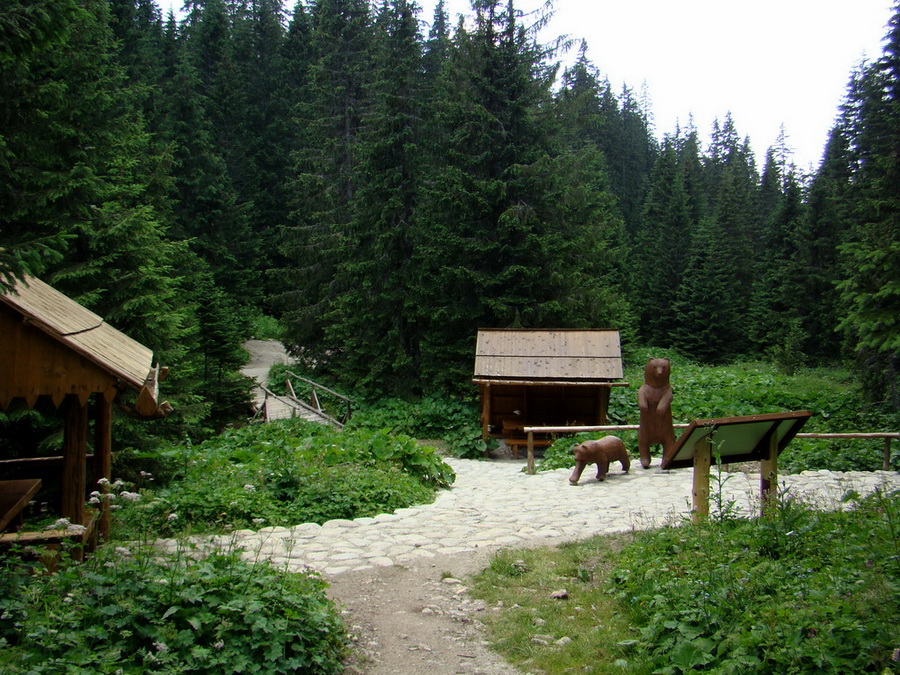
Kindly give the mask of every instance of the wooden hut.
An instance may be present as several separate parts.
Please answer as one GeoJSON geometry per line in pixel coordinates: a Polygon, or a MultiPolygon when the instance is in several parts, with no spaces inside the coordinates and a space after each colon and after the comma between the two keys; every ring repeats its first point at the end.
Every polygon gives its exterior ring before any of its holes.
{"type": "MultiPolygon", "coordinates": [[[[19,514],[40,487],[40,479],[28,476],[29,471],[46,474],[48,464],[60,467],[53,473],[61,488],[60,514],[76,527],[84,542],[98,529],[103,535],[108,521],[85,506],[89,486],[86,465],[90,418],[93,418],[93,474],[90,484],[92,490],[98,479],[111,477],[111,427],[112,405],[116,403],[134,417],[145,419],[164,417],[172,410],[168,403],[157,404],[158,382],[166,373],[152,366],[152,351],[107,324],[103,319],[36,278],[28,277],[0,295],[0,408],[6,410],[16,398],[32,409],[42,397],[60,410],[64,421],[63,456],[57,458],[9,459],[0,446],[0,463],[6,475],[16,474],[18,479],[0,481],[0,531],[19,519],[19,514]],[[119,397],[129,389],[137,394],[132,403],[126,403],[119,397]]],[[[50,532],[5,534],[0,540],[35,541],[62,539],[65,532],[50,532]]]]}
{"type": "Polygon", "coordinates": [[[606,423],[611,386],[625,386],[619,332],[615,330],[591,329],[482,329],[478,331],[473,381],[480,387],[482,429],[484,439],[491,435],[503,437],[514,450],[525,441],[521,430],[526,426],[602,425],[606,423]]]}

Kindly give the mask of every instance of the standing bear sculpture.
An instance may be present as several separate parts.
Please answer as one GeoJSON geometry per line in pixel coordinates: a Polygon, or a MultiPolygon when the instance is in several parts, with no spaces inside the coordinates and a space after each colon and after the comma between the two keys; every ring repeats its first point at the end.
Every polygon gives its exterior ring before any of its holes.
{"type": "Polygon", "coordinates": [[[603,481],[608,473],[609,465],[612,461],[619,461],[626,474],[630,468],[630,460],[623,441],[616,436],[606,436],[596,440],[586,441],[573,447],[576,465],[568,480],[571,485],[577,485],[583,471],[587,464],[597,463],[597,481],[603,481]]]}
{"type": "Polygon", "coordinates": [[[639,418],[638,445],[641,465],[646,469],[650,466],[651,460],[650,448],[655,443],[661,444],[664,454],[675,444],[675,440],[671,406],[673,398],[673,392],[669,382],[670,378],[670,362],[668,358],[650,358],[645,366],[644,381],[638,392],[639,418]]]}

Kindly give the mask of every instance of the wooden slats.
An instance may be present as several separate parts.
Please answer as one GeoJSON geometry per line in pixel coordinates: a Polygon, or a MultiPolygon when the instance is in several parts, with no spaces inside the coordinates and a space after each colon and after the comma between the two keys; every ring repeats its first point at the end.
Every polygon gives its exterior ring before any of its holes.
{"type": "Polygon", "coordinates": [[[59,335],[67,335],[95,328],[103,322],[102,318],[57,291],[37,278],[31,277],[17,284],[14,290],[0,296],[0,300],[16,308],[24,315],[41,323],[59,335]]]}
{"type": "Polygon", "coordinates": [[[619,333],[615,330],[513,330],[481,329],[477,337],[474,379],[537,380],[557,380],[564,381],[621,379],[623,374],[619,333]]]}
{"type": "MultiPolygon", "coordinates": [[[[17,284],[14,290],[0,295],[0,301],[26,321],[17,321],[29,335],[21,336],[14,344],[8,345],[12,340],[4,340],[5,353],[0,354],[0,382],[5,382],[2,370],[16,364],[21,367],[26,360],[30,362],[29,369],[37,367],[48,369],[46,355],[28,347],[34,336],[33,330],[39,330],[65,347],[80,355],[107,373],[138,390],[142,387],[151,370],[153,354],[151,350],[107,324],[98,316],[36,278],[30,277],[17,284]]],[[[53,395],[51,391],[43,391],[39,394],[53,395]]],[[[109,385],[99,390],[93,389],[89,391],[105,391],[109,385]]]]}

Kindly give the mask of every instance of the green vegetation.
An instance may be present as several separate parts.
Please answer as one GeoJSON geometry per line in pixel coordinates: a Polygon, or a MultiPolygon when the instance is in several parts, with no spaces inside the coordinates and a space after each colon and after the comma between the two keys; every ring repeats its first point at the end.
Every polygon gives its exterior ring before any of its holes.
{"type": "Polygon", "coordinates": [[[312,675],[336,675],[343,671],[344,631],[338,612],[324,594],[325,583],[313,574],[282,571],[263,561],[245,562],[235,550],[220,550],[201,556],[187,549],[174,556],[163,556],[151,546],[131,543],[103,546],[82,564],[74,564],[65,555],[58,559],[59,568],[49,574],[41,563],[23,564],[18,551],[0,560],[0,670],[11,675],[35,673],[69,675],[164,673],[308,673],[312,675]]]}
{"type": "MultiPolygon", "coordinates": [[[[426,35],[415,3],[303,0],[288,8],[281,0],[192,2],[183,16],[163,17],[153,0],[9,0],[0,20],[13,40],[0,60],[0,99],[19,102],[0,111],[0,277],[37,273],[150,348],[171,373],[163,388],[176,413],[152,427],[153,434],[201,441],[243,414],[247,393],[238,377],[237,345],[250,336],[280,336],[320,379],[372,398],[468,395],[472,342],[478,327],[616,326],[627,343],[666,347],[710,364],[765,357],[789,371],[820,363],[849,363],[870,401],[897,409],[897,220],[898,169],[893,140],[897,126],[898,20],[891,22],[883,56],[856,71],[817,172],[807,177],[793,164],[786,134],[759,161],[730,115],[714,123],[708,138],[690,124],[659,140],[653,133],[652,112],[628,87],[615,91],[584,45],[568,68],[558,69],[559,45],[538,42],[550,12],[527,17],[503,0],[473,1],[470,20],[455,24],[439,2],[426,35]]],[[[135,430],[116,425],[117,446],[147,444],[135,430]]]]}
{"type": "MultiPolygon", "coordinates": [[[[803,432],[850,432],[895,431],[900,428],[900,417],[896,413],[865,402],[857,384],[849,371],[832,368],[801,369],[790,376],[773,364],[761,361],[745,361],[726,366],[713,366],[697,363],[672,351],[657,349],[641,349],[632,351],[627,361],[625,379],[631,383],[630,388],[613,388],[609,415],[611,424],[637,424],[640,419],[635,390],[643,381],[643,367],[649,356],[668,357],[672,359],[673,418],[676,423],[686,423],[699,418],[724,417],[808,409],[815,414],[804,427],[803,432]]],[[[882,442],[869,440],[794,439],[779,459],[780,469],[790,472],[821,469],[841,471],[881,469],[883,460],[882,442]]],[[[580,434],[573,438],[560,438],[546,450],[539,469],[552,469],[574,465],[570,447],[584,438],[594,437],[598,434],[580,434]]],[[[637,431],[618,432],[632,453],[636,455],[637,431]]],[[[892,467],[900,467],[900,447],[892,450],[892,467]]]]}
{"type": "Polygon", "coordinates": [[[413,403],[397,399],[387,399],[362,408],[352,418],[348,429],[362,428],[404,434],[420,439],[440,440],[445,451],[454,456],[472,459],[483,458],[487,450],[496,446],[496,439],[483,440],[477,402],[445,397],[425,397],[413,403]]]}
{"type": "Polygon", "coordinates": [[[895,656],[900,640],[900,595],[900,494],[877,493],[862,500],[850,495],[840,511],[823,513],[786,498],[770,516],[753,519],[724,517],[717,521],[610,537],[598,537],[552,549],[503,551],[473,581],[472,592],[497,609],[484,614],[493,646],[513,662],[535,672],[636,673],[821,673],[900,672],[895,656]],[[565,588],[567,599],[552,599],[552,592],[565,588]]]}
{"type": "Polygon", "coordinates": [[[306,522],[322,523],[331,519],[369,516],[432,500],[436,489],[449,486],[455,478],[454,471],[439,458],[432,447],[423,446],[410,437],[365,429],[337,431],[298,419],[228,431],[197,446],[182,446],[180,455],[172,452],[171,459],[180,463],[178,479],[160,488],[147,488],[144,481],[141,499],[121,511],[120,519],[131,535],[147,532],[167,536],[244,528],[257,529],[267,526],[290,526],[306,522]]]}

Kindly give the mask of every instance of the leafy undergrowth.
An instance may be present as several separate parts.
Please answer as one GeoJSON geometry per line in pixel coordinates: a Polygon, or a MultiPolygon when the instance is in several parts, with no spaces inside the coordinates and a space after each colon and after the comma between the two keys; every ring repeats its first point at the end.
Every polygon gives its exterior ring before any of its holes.
{"type": "Polygon", "coordinates": [[[415,402],[392,399],[379,400],[376,404],[364,407],[355,413],[348,425],[348,429],[386,430],[392,433],[405,434],[416,438],[439,439],[453,456],[474,459],[483,458],[487,450],[496,446],[496,439],[483,440],[477,404],[473,401],[436,397],[427,397],[415,402]]]}
{"type": "Polygon", "coordinates": [[[289,526],[307,522],[322,523],[331,519],[370,516],[433,500],[436,489],[449,486],[456,476],[432,448],[422,446],[410,437],[366,430],[340,432],[300,420],[287,420],[227,432],[198,446],[184,448],[183,475],[165,487],[137,492],[126,491],[115,501],[122,506],[117,518],[126,533],[150,532],[159,537],[271,526],[289,526]]]}
{"type": "MultiPolygon", "coordinates": [[[[637,351],[626,365],[625,379],[632,384],[627,388],[612,388],[609,417],[611,424],[639,424],[637,389],[643,381],[643,369],[648,357],[669,357],[672,363],[671,382],[674,396],[672,407],[674,423],[687,423],[694,419],[737,416],[808,409],[814,414],[801,431],[838,433],[883,431],[894,432],[900,430],[900,415],[865,403],[848,371],[828,368],[810,369],[786,376],[775,365],[764,362],[743,362],[725,366],[712,366],[697,364],[668,350],[647,349],[637,351]]],[[[837,471],[870,471],[882,468],[884,443],[880,440],[793,439],[779,459],[779,468],[786,472],[826,469],[837,471]]],[[[545,470],[569,467],[574,464],[571,447],[582,439],[597,438],[598,433],[560,438],[546,450],[539,468],[545,470]]],[[[622,431],[615,434],[624,440],[632,455],[637,456],[637,431],[622,431]]],[[[900,448],[895,440],[891,467],[900,469],[900,448]]]]}
{"type": "Polygon", "coordinates": [[[684,525],[623,536],[594,538],[559,548],[501,552],[474,581],[471,591],[497,608],[485,618],[493,645],[513,662],[538,673],[654,673],[673,675],[684,673],[900,673],[900,492],[848,501],[845,510],[823,513],[786,499],[767,517],[750,519],[727,518],[698,525],[684,525]],[[568,599],[551,599],[554,591],[565,587],[568,599]]]}
{"type": "Polygon", "coordinates": [[[342,672],[346,643],[344,628],[337,610],[324,594],[325,582],[312,574],[283,572],[265,562],[245,563],[234,550],[221,550],[202,558],[188,551],[167,559],[145,547],[106,545],[80,565],[59,558],[60,567],[51,575],[39,564],[28,565],[15,555],[0,560],[0,672],[14,674],[73,675],[163,673],[307,673],[311,675],[335,675],[342,672]]]}

